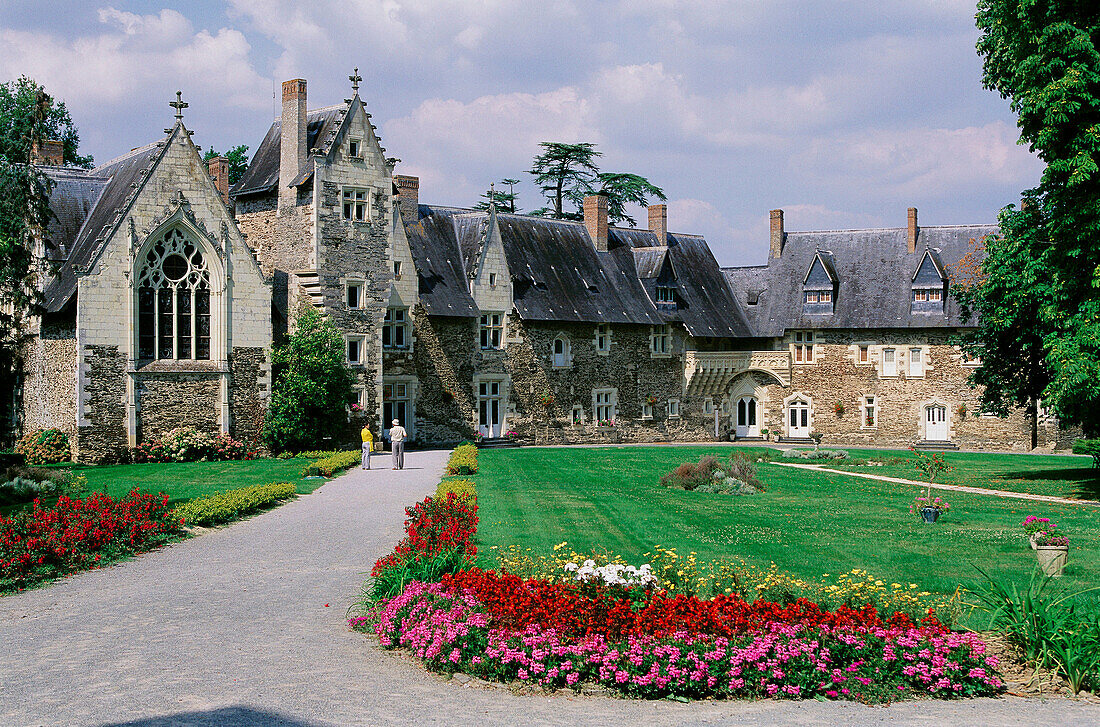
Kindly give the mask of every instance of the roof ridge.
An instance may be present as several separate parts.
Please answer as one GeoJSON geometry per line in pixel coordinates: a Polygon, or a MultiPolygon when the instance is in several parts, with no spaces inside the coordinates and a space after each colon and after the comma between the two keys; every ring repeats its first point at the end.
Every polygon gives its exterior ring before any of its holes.
{"type": "Polygon", "coordinates": [[[110,166],[115,165],[147,151],[165,142],[163,138],[161,140],[148,143],[139,147],[134,148],[128,152],[97,166],[91,170],[87,170],[93,173],[110,166]]]}
{"type": "MultiPolygon", "coordinates": [[[[862,228],[840,229],[818,230],[799,230],[787,231],[787,235],[796,234],[834,234],[858,232],[876,232],[899,231],[906,231],[908,227],[882,227],[878,228],[862,228]]],[[[957,229],[991,227],[997,227],[998,223],[994,222],[992,223],[977,223],[950,225],[918,225],[918,228],[923,230],[934,229],[957,229]]]]}

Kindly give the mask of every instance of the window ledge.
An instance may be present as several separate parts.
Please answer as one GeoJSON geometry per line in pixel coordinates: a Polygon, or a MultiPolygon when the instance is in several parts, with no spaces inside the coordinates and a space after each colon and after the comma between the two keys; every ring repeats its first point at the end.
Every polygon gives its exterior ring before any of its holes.
{"type": "Polygon", "coordinates": [[[669,353],[655,353],[651,352],[650,357],[654,359],[663,359],[672,358],[673,354],[669,353]]]}
{"type": "Polygon", "coordinates": [[[181,359],[159,359],[155,360],[137,360],[127,369],[127,373],[221,373],[229,371],[228,364],[224,362],[209,360],[181,359]]]}

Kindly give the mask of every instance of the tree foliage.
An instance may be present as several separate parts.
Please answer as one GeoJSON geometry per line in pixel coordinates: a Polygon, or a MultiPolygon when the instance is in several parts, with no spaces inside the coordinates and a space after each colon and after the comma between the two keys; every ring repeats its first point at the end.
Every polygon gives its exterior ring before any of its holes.
{"type": "Polygon", "coordinates": [[[625,207],[629,204],[644,206],[648,205],[650,198],[655,198],[663,201],[667,199],[663,191],[641,176],[629,173],[598,173],[597,178],[600,188],[598,193],[608,197],[608,218],[613,223],[625,222],[634,228],[637,223],[627,212],[625,207]]]}
{"type": "Polygon", "coordinates": [[[250,146],[242,144],[234,147],[224,152],[219,152],[211,148],[206,151],[203,157],[204,161],[208,162],[213,159],[219,156],[226,157],[229,163],[229,174],[228,179],[230,186],[234,185],[241,179],[249,164],[249,158],[247,154],[250,146]]]}
{"type": "Polygon", "coordinates": [[[489,210],[491,203],[495,205],[498,211],[514,214],[519,212],[516,202],[518,198],[518,194],[513,187],[521,180],[510,178],[501,179],[500,184],[508,187],[508,191],[492,189],[488,190],[482,195],[483,201],[477,203],[474,208],[480,210],[489,210]]]}
{"type": "Polygon", "coordinates": [[[0,156],[12,164],[28,162],[33,141],[60,140],[63,145],[63,157],[66,165],[84,168],[91,168],[93,161],[91,156],[82,156],[78,154],[79,135],[64,102],[57,102],[45,92],[44,87],[24,75],[16,81],[0,84],[0,156]]]}
{"type": "MultiPolygon", "coordinates": [[[[1100,244],[1100,136],[1100,6],[1093,2],[1041,2],[1037,0],[980,0],[976,22],[981,33],[977,48],[983,59],[983,84],[1008,99],[1017,116],[1022,141],[1046,163],[1039,186],[1025,194],[1034,210],[1020,219],[1036,226],[1019,240],[1034,261],[1025,265],[1022,251],[1011,254],[1012,276],[1041,281],[1042,289],[1036,301],[1050,381],[1042,397],[1064,421],[1081,423],[1088,432],[1100,429],[1100,244]]],[[[1012,302],[991,309],[994,315],[1011,315],[1012,302]]]]}
{"type": "Polygon", "coordinates": [[[353,388],[354,376],[346,364],[343,338],[331,321],[324,319],[316,309],[306,306],[297,316],[294,329],[285,344],[274,349],[272,358],[275,371],[275,380],[270,406],[267,413],[264,437],[269,448],[276,452],[318,449],[326,438],[337,439],[346,433],[348,424],[347,407],[354,399],[353,388]]]}

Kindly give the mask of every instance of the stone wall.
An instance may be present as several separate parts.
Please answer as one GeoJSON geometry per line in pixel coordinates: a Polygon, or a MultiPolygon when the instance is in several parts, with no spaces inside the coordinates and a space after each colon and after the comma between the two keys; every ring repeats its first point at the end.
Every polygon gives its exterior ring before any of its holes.
{"type": "Polygon", "coordinates": [[[477,348],[477,319],[428,316],[421,306],[416,306],[412,314],[415,339],[413,354],[414,371],[418,381],[415,408],[418,441],[444,445],[471,439],[475,432],[477,420],[477,399],[473,384],[474,372],[474,352],[477,348]]]}
{"type": "Polygon", "coordinates": [[[156,372],[137,375],[139,441],[151,441],[160,438],[170,430],[184,426],[193,426],[200,431],[215,435],[220,432],[220,393],[222,374],[213,372],[156,372]]]}
{"type": "Polygon", "coordinates": [[[296,309],[296,288],[289,283],[293,271],[313,269],[316,262],[313,235],[313,206],[309,203],[285,211],[280,216],[275,208],[276,200],[273,195],[239,202],[237,206],[237,223],[249,247],[255,254],[263,272],[271,280],[272,293],[273,335],[278,339],[286,334],[290,312],[296,309]]]}
{"type": "Polygon", "coordinates": [[[23,432],[57,427],[71,437],[75,437],[77,420],[77,353],[75,309],[57,314],[47,314],[40,321],[38,334],[31,337],[21,346],[23,380],[22,404],[23,432]]]}
{"type": "Polygon", "coordinates": [[[265,349],[238,347],[233,349],[230,360],[231,382],[230,398],[231,406],[231,422],[230,433],[237,439],[250,444],[259,442],[262,435],[265,414],[270,393],[270,366],[265,349]]]}
{"type": "Polygon", "coordinates": [[[79,372],[79,395],[81,400],[74,458],[82,462],[111,462],[123,459],[127,450],[128,442],[125,411],[126,381],[126,356],[115,346],[90,345],[84,347],[79,372]]]}

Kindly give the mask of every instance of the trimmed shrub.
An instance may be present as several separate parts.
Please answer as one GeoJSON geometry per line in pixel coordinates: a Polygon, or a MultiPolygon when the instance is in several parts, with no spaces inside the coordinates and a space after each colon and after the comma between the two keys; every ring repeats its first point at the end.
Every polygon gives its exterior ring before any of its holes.
{"type": "Polygon", "coordinates": [[[338,452],[311,463],[302,470],[302,477],[315,476],[321,476],[329,478],[340,472],[360,464],[362,457],[361,452],[355,451],[338,452]]]}
{"type": "Polygon", "coordinates": [[[13,466],[0,473],[0,504],[4,505],[30,502],[37,498],[49,498],[61,496],[79,497],[87,486],[87,478],[82,475],[76,475],[69,469],[49,469],[19,466],[13,466]]]}
{"type": "Polygon", "coordinates": [[[52,429],[37,430],[24,435],[16,445],[15,451],[23,455],[27,464],[34,465],[49,464],[69,461],[71,457],[69,440],[66,434],[58,429],[52,429]]]}
{"type": "Polygon", "coordinates": [[[197,526],[208,526],[226,523],[273,506],[279,502],[296,496],[295,486],[290,483],[272,483],[241,488],[194,499],[176,508],[175,513],[186,525],[197,526]]]}
{"type": "Polygon", "coordinates": [[[849,459],[849,454],[846,450],[832,449],[790,449],[783,451],[781,456],[785,459],[801,459],[813,461],[844,460],[849,459]]]}
{"type": "Polygon", "coordinates": [[[457,496],[466,499],[476,498],[476,494],[475,485],[473,481],[466,479],[442,480],[437,487],[435,499],[440,500],[446,500],[448,494],[453,493],[457,496]]]}
{"type": "Polygon", "coordinates": [[[478,464],[477,457],[478,451],[476,446],[472,444],[462,444],[455,448],[452,452],[448,461],[446,469],[447,474],[454,475],[464,475],[477,474],[478,470],[478,464]]]}

